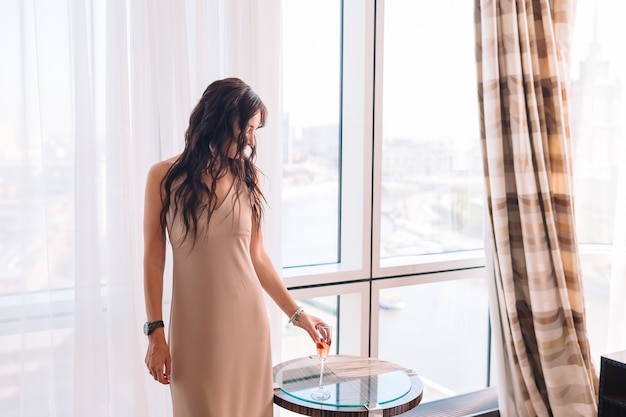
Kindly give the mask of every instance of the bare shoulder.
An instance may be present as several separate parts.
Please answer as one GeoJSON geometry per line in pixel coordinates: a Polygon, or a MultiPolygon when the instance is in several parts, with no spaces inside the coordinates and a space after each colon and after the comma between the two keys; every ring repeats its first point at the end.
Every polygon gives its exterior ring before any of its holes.
{"type": "Polygon", "coordinates": [[[175,156],[165,160],[160,161],[156,163],[149,169],[148,176],[148,181],[157,181],[160,183],[165,176],[171,166],[179,157],[179,155],[175,156]]]}

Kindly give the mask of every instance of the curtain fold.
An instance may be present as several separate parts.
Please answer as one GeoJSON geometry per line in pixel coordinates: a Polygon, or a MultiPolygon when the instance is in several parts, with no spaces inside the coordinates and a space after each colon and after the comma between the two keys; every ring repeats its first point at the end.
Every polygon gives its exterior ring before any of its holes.
{"type": "MultiPolygon", "coordinates": [[[[73,113],[74,130],[70,131],[65,145],[74,156],[73,164],[68,160],[68,169],[74,168],[74,193],[66,196],[73,201],[74,225],[67,225],[73,230],[75,243],[73,260],[75,273],[74,278],[73,334],[73,414],[78,415],[88,415],[93,404],[105,404],[109,396],[109,385],[105,379],[92,377],[108,373],[107,336],[107,317],[101,313],[106,305],[101,293],[101,285],[105,278],[105,261],[101,256],[104,248],[99,239],[93,239],[100,234],[99,226],[106,217],[105,209],[99,204],[98,188],[93,186],[101,181],[98,160],[98,138],[96,132],[94,77],[92,61],[93,51],[91,41],[93,37],[93,27],[86,2],[66,3],[71,17],[72,34],[70,44],[72,71],[68,74],[73,95],[73,101],[69,110],[73,113]]],[[[44,41],[40,41],[36,47],[43,47],[44,41]]],[[[42,109],[42,113],[47,113],[52,109],[42,109]]],[[[43,67],[39,72],[46,72],[43,67]]]]}
{"type": "Polygon", "coordinates": [[[502,349],[499,380],[501,414],[508,416],[590,416],[596,413],[597,377],[591,361],[586,329],[581,277],[574,221],[572,190],[571,143],[567,110],[567,88],[569,69],[569,47],[574,1],[564,0],[507,1],[503,0],[475,0],[477,74],[481,117],[481,138],[489,215],[489,231],[486,247],[492,250],[493,273],[492,320],[498,347],[502,349]]]}
{"type": "MultiPolygon", "coordinates": [[[[0,414],[12,417],[58,416],[171,417],[169,388],[153,382],[143,363],[147,341],[141,330],[145,317],[142,275],[142,221],[145,178],[151,164],[182,151],[189,114],[208,84],[216,79],[236,75],[253,86],[265,101],[272,114],[258,154],[261,168],[279,184],[281,155],[279,137],[280,0],[256,0],[195,0],[156,2],[145,0],[61,0],[57,1],[9,0],[0,2],[0,54],[3,58],[0,103],[0,225],[2,229],[0,268],[0,414]]],[[[165,279],[164,320],[168,320],[171,266],[168,262],[165,279]]],[[[275,241],[266,242],[268,253],[280,253],[275,241]]],[[[280,224],[273,210],[267,210],[267,222],[280,224]]],[[[269,202],[278,207],[276,189],[270,190],[269,202]]]]}

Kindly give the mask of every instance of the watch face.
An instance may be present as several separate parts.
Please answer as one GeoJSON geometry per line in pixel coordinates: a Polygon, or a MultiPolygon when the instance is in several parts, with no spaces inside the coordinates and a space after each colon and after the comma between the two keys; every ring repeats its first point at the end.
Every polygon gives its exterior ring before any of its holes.
{"type": "Polygon", "coordinates": [[[145,335],[149,335],[155,330],[158,328],[164,327],[164,324],[162,320],[158,320],[160,321],[150,322],[146,322],[144,325],[144,331],[145,335]]]}

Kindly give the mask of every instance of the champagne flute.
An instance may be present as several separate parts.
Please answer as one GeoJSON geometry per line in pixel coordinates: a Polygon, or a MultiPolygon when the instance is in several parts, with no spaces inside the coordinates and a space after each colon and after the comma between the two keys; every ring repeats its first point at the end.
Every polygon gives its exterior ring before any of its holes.
{"type": "Polygon", "coordinates": [[[315,400],[323,401],[331,397],[330,391],[323,388],[323,380],[324,364],[329,352],[331,343],[331,336],[332,330],[331,326],[324,325],[320,325],[316,327],[320,335],[321,339],[317,343],[317,353],[321,363],[320,370],[319,387],[311,392],[311,397],[315,400]]]}

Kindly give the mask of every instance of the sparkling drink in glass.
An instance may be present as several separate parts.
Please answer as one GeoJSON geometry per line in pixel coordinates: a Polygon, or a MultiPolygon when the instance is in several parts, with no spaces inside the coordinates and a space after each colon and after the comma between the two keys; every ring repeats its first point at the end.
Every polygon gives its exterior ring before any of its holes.
{"type": "Polygon", "coordinates": [[[324,364],[329,352],[331,344],[331,336],[332,330],[331,326],[321,325],[316,327],[320,335],[320,341],[317,342],[317,353],[321,363],[320,370],[319,387],[311,392],[311,397],[315,400],[322,401],[330,398],[330,392],[323,387],[323,380],[324,364]]]}

